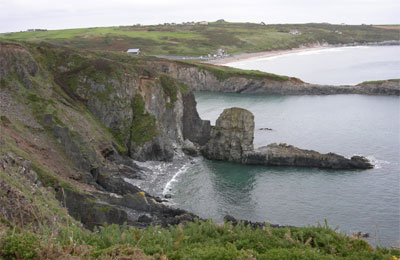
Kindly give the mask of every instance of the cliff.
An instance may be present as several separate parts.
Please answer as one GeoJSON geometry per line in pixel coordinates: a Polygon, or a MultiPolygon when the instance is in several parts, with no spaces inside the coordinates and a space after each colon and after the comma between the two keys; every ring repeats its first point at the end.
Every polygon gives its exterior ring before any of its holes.
{"type": "MultiPolygon", "coordinates": [[[[174,224],[193,219],[193,215],[184,211],[166,206],[161,201],[124,180],[125,178],[138,179],[142,178],[143,171],[132,159],[141,161],[150,160],[172,160],[176,149],[180,147],[184,139],[184,118],[190,119],[197,124],[207,126],[198,116],[194,103],[182,101],[194,99],[187,86],[164,74],[149,73],[128,56],[109,53],[86,52],[40,43],[0,42],[0,80],[1,152],[0,157],[2,180],[10,180],[3,184],[27,198],[32,196],[29,190],[22,189],[11,180],[16,178],[25,180],[26,176],[36,176],[35,181],[28,182],[38,189],[50,190],[49,196],[59,201],[68,209],[68,213],[89,228],[107,223],[125,223],[137,226],[147,226],[151,223],[165,225],[174,224]]],[[[15,221],[15,214],[4,215],[10,221],[15,221]]],[[[5,211],[14,212],[11,205],[5,205],[5,211]]],[[[198,132],[197,137],[201,138],[202,134],[198,132]]]]}
{"type": "Polygon", "coordinates": [[[190,87],[194,91],[204,91],[234,93],[265,94],[294,95],[318,95],[341,94],[391,95],[400,95],[400,84],[399,80],[389,80],[361,83],[357,85],[348,85],[340,86],[311,84],[303,82],[299,79],[257,71],[248,71],[222,66],[190,62],[172,61],[159,60],[155,61],[149,60],[148,64],[154,72],[161,72],[169,75],[181,81],[190,87]]]}

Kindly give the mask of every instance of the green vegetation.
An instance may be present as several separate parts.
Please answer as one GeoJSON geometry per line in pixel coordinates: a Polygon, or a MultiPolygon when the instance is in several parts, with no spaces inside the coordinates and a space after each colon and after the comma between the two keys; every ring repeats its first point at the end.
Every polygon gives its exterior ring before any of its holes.
{"type": "Polygon", "coordinates": [[[367,81],[360,83],[360,85],[373,84],[381,84],[385,82],[392,82],[399,83],[400,85],[400,79],[389,79],[387,80],[383,80],[371,81],[367,81]]]}
{"type": "Polygon", "coordinates": [[[132,109],[133,113],[132,120],[130,135],[130,141],[129,143],[133,142],[140,145],[148,141],[157,134],[157,127],[156,120],[155,116],[146,112],[144,100],[140,94],[136,94],[132,101],[132,109]]]}
{"type": "Polygon", "coordinates": [[[342,259],[355,260],[383,259],[392,260],[400,256],[400,250],[391,250],[378,248],[374,250],[366,242],[338,233],[326,226],[322,226],[302,228],[273,228],[253,229],[240,223],[234,227],[230,222],[219,225],[211,221],[196,221],[182,226],[170,226],[167,230],[156,226],[141,230],[124,226],[113,225],[102,227],[92,232],[80,228],[74,225],[61,227],[59,232],[54,231],[50,233],[32,232],[25,230],[7,228],[7,231],[0,234],[0,256],[9,259],[69,259],[73,257],[81,259],[208,259],[212,260],[227,259],[252,259],[285,260],[289,259],[308,260],[338,260],[342,259]]]}
{"type": "Polygon", "coordinates": [[[390,40],[399,40],[397,27],[380,27],[365,25],[347,25],[317,24],[313,23],[307,24],[276,24],[266,25],[250,23],[232,23],[219,21],[205,25],[162,25],[140,26],[128,26],[93,28],[58,30],[27,32],[0,34],[0,38],[33,41],[46,41],[61,45],[84,49],[101,50],[124,51],[129,48],[140,48],[145,54],[191,56],[214,54],[218,48],[222,48],[230,54],[257,52],[282,49],[289,49],[310,44],[321,43],[338,44],[376,42],[390,40]],[[296,35],[288,33],[292,30],[297,30],[301,33],[296,35]]]}
{"type": "Polygon", "coordinates": [[[188,91],[188,87],[169,76],[164,74],[161,74],[159,78],[161,86],[166,97],[169,97],[169,105],[171,108],[177,99],[177,96],[179,92],[185,93],[188,91]]]}
{"type": "Polygon", "coordinates": [[[260,79],[265,78],[280,81],[285,81],[290,79],[289,77],[275,74],[271,73],[263,72],[256,70],[244,70],[236,68],[223,66],[213,65],[194,62],[182,61],[176,61],[184,64],[189,64],[210,72],[219,80],[222,81],[231,77],[237,77],[256,78],[260,79]]]}

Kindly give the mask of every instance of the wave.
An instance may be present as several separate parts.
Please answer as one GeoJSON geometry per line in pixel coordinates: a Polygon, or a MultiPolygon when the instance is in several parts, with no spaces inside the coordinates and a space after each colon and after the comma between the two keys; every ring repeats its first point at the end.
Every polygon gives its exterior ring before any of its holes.
{"type": "Polygon", "coordinates": [[[190,165],[188,162],[187,164],[183,165],[173,176],[166,184],[163,190],[163,195],[165,195],[171,191],[172,185],[173,183],[177,182],[177,178],[183,173],[187,171],[190,165]]]}
{"type": "Polygon", "coordinates": [[[386,165],[390,164],[390,162],[385,160],[378,159],[372,155],[368,156],[365,157],[373,164],[375,169],[380,169],[384,166],[382,165],[386,165]]]}

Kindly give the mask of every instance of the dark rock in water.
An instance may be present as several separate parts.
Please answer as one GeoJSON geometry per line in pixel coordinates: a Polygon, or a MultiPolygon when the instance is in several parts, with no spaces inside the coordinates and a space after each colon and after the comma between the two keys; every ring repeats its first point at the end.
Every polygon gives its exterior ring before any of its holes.
{"type": "Polygon", "coordinates": [[[271,131],[273,129],[269,128],[259,128],[259,130],[266,130],[271,131]]]}
{"type": "Polygon", "coordinates": [[[192,92],[183,95],[183,120],[182,118],[183,126],[183,138],[191,141],[200,145],[203,145],[207,143],[210,137],[211,127],[209,120],[202,120],[199,115],[196,109],[196,103],[195,98],[192,92]]]}
{"type": "Polygon", "coordinates": [[[364,168],[362,167],[369,168],[373,168],[373,166],[369,161],[368,159],[363,156],[355,156],[351,157],[351,163],[357,168],[364,168]]]}
{"type": "Polygon", "coordinates": [[[373,167],[365,157],[358,157],[350,159],[344,157],[333,153],[321,154],[312,150],[304,150],[290,145],[282,144],[270,144],[270,145],[262,147],[244,154],[242,163],[246,164],[272,166],[286,166],[309,167],[335,169],[368,169],[373,167]]]}
{"type": "Polygon", "coordinates": [[[208,159],[228,161],[252,165],[279,166],[314,167],[315,168],[340,169],[367,169],[374,167],[365,157],[359,156],[354,156],[350,159],[344,157],[333,153],[323,154],[310,150],[301,149],[290,145],[282,144],[272,144],[253,150],[254,123],[254,117],[251,112],[238,108],[225,109],[216,122],[216,126],[212,128],[210,141],[201,149],[202,154],[208,159]]]}
{"type": "Polygon", "coordinates": [[[254,128],[254,116],[250,111],[240,108],[231,108],[229,109],[225,109],[216,122],[216,126],[212,128],[210,141],[202,148],[202,153],[206,158],[210,159],[234,162],[241,162],[242,160],[243,153],[253,150],[254,128]]]}
{"type": "Polygon", "coordinates": [[[228,222],[232,222],[232,224],[236,224],[238,221],[234,217],[230,215],[226,215],[224,218],[224,221],[228,222]]]}
{"type": "MultiPolygon", "coordinates": [[[[251,228],[263,228],[267,225],[263,222],[254,222],[246,220],[239,220],[230,215],[226,215],[224,218],[225,223],[226,222],[230,222],[235,226],[240,223],[242,223],[246,226],[248,226],[251,228]]],[[[269,222],[269,226],[272,228],[277,228],[290,227],[292,226],[281,226],[277,224],[270,224],[269,222]]]]}

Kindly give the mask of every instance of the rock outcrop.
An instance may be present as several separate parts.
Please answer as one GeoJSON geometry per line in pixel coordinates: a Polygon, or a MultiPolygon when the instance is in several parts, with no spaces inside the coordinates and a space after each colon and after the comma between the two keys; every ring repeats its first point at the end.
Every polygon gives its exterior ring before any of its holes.
{"type": "Polygon", "coordinates": [[[349,159],[334,153],[322,154],[312,150],[305,150],[290,145],[282,144],[271,144],[246,153],[245,153],[242,159],[242,164],[273,166],[285,166],[308,167],[318,168],[339,169],[367,169],[373,167],[365,157],[358,156],[354,156],[349,159]]]}
{"type": "Polygon", "coordinates": [[[244,154],[253,150],[254,128],[254,116],[250,111],[240,108],[231,108],[229,109],[225,109],[216,121],[216,125],[212,127],[210,140],[208,142],[202,149],[202,153],[206,158],[234,162],[241,162],[244,154]]]}
{"type": "Polygon", "coordinates": [[[196,108],[196,103],[194,95],[192,92],[190,92],[183,95],[183,119],[182,117],[183,125],[183,135],[184,139],[188,139],[192,142],[202,145],[206,144],[209,139],[211,130],[210,120],[202,120],[199,115],[196,108]]]}
{"type": "Polygon", "coordinates": [[[211,136],[210,140],[202,149],[202,154],[208,159],[228,161],[251,165],[309,167],[333,169],[367,169],[373,167],[366,158],[359,156],[353,156],[350,160],[344,157],[333,153],[323,154],[310,150],[301,149],[290,145],[282,144],[272,144],[253,150],[254,123],[254,117],[251,112],[244,109],[236,108],[229,109],[225,109],[216,122],[216,126],[212,127],[211,136]]]}

